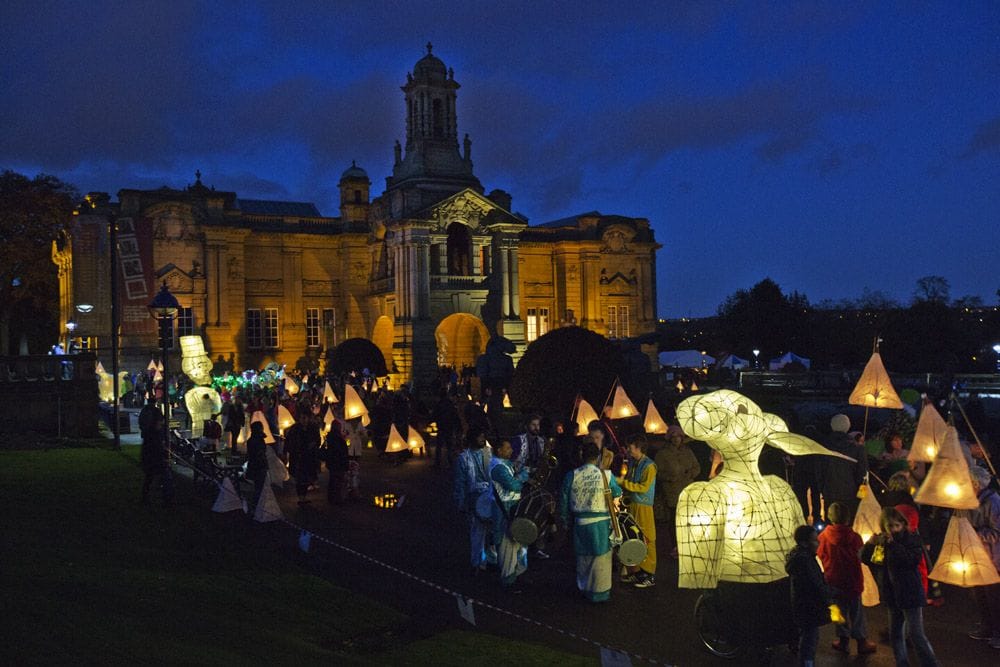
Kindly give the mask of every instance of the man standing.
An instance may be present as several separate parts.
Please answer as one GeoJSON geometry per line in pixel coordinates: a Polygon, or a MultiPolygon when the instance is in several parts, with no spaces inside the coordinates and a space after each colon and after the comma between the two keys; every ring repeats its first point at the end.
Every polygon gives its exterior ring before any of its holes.
{"type": "Polygon", "coordinates": [[[140,460],[144,475],[141,491],[141,504],[149,504],[149,493],[154,477],[160,477],[163,505],[168,508],[172,505],[174,492],[172,476],[169,459],[169,453],[163,442],[163,415],[159,412],[154,410],[148,414],[147,429],[143,430],[140,460]]]}
{"type": "Polygon", "coordinates": [[[609,600],[612,581],[612,559],[610,537],[610,512],[614,511],[612,497],[619,497],[623,492],[609,472],[600,470],[597,465],[601,449],[592,441],[584,444],[583,455],[584,464],[566,476],[560,497],[560,515],[565,525],[573,518],[574,549],[576,556],[577,586],[591,602],[602,602],[609,600]]]}
{"type": "Polygon", "coordinates": [[[467,448],[463,450],[456,460],[454,483],[454,499],[457,507],[466,517],[469,526],[471,566],[474,574],[481,570],[485,570],[488,562],[496,563],[496,555],[491,542],[487,550],[488,519],[477,515],[477,501],[483,493],[492,495],[489,472],[491,465],[491,454],[487,446],[484,432],[480,430],[472,430],[466,437],[467,448]]]}
{"type": "Polygon", "coordinates": [[[629,566],[627,575],[622,578],[623,583],[633,583],[638,589],[655,586],[656,556],[656,531],[653,506],[655,497],[656,465],[646,456],[647,442],[644,436],[640,435],[630,440],[627,446],[628,464],[626,474],[617,480],[619,484],[628,495],[629,504],[628,509],[642,533],[647,546],[646,558],[637,566],[629,566]]]}
{"type": "MultiPolygon", "coordinates": [[[[850,420],[846,415],[837,414],[830,420],[831,433],[827,440],[827,448],[855,460],[851,461],[828,456],[819,462],[818,485],[821,491],[825,507],[829,507],[835,502],[841,502],[849,507],[852,520],[859,503],[858,492],[868,473],[867,454],[864,446],[857,444],[848,434],[850,427],[850,420]]],[[[817,504],[814,499],[814,519],[817,515],[817,504]]]]}
{"type": "Polygon", "coordinates": [[[432,420],[437,424],[437,432],[434,467],[438,468],[442,466],[441,456],[443,447],[445,451],[444,467],[450,467],[454,443],[461,430],[460,417],[453,401],[446,389],[441,389],[438,402],[435,406],[432,413],[432,420]]]}
{"type": "Polygon", "coordinates": [[[527,548],[516,542],[508,533],[509,523],[509,514],[520,499],[523,484],[529,474],[523,467],[519,473],[515,473],[514,466],[511,461],[512,447],[508,440],[504,440],[498,448],[490,474],[500,504],[494,506],[493,523],[494,542],[497,546],[501,583],[504,588],[511,589],[514,585],[518,576],[527,569],[527,548]]]}
{"type": "Polygon", "coordinates": [[[543,455],[545,443],[540,433],[541,427],[541,416],[537,414],[532,414],[525,420],[525,432],[517,436],[512,444],[513,448],[512,462],[515,471],[519,472],[527,468],[529,472],[538,466],[540,460],[543,455]]]}

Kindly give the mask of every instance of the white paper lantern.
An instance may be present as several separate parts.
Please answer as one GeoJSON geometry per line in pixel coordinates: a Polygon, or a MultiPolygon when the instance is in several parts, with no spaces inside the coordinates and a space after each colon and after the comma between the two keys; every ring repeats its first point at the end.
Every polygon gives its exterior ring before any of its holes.
{"type": "Polygon", "coordinates": [[[261,411],[256,411],[251,417],[251,423],[256,422],[262,423],[263,427],[265,442],[267,444],[274,444],[276,441],[271,431],[268,423],[264,415],[261,411]]]}
{"type": "Polygon", "coordinates": [[[661,416],[651,399],[649,399],[644,419],[644,429],[647,434],[667,434],[667,425],[665,421],[661,416]]]}
{"type": "Polygon", "coordinates": [[[323,398],[325,402],[330,404],[339,402],[339,400],[333,391],[328,381],[325,384],[323,398]]]}
{"type": "Polygon", "coordinates": [[[922,408],[911,447],[907,458],[909,461],[929,463],[933,462],[947,434],[947,425],[938,412],[930,402],[926,402],[922,408]]]}
{"type": "Polygon", "coordinates": [[[403,439],[396,428],[394,423],[391,428],[385,451],[387,453],[396,453],[404,451],[408,449],[406,440],[403,439]]]}
{"type": "Polygon", "coordinates": [[[987,586],[1000,583],[1000,577],[990,555],[976,531],[965,516],[953,515],[950,520],[944,541],[937,562],[928,577],[940,582],[962,587],[987,586]]]}
{"type": "Polygon", "coordinates": [[[416,430],[411,424],[408,429],[407,443],[411,451],[416,452],[424,453],[426,445],[423,438],[417,429],[416,430]]]}
{"type": "Polygon", "coordinates": [[[289,396],[293,396],[299,392],[299,388],[295,381],[291,377],[285,376],[284,381],[284,387],[285,391],[289,396]]]}
{"type": "Polygon", "coordinates": [[[502,407],[506,409],[510,409],[513,407],[509,397],[509,394],[505,392],[503,400],[502,407]]]}
{"type": "Polygon", "coordinates": [[[605,408],[605,414],[611,419],[619,419],[637,416],[639,413],[632,402],[627,395],[621,384],[616,382],[617,385],[615,389],[612,404],[605,408]]]}
{"type": "Polygon", "coordinates": [[[883,408],[902,409],[903,405],[892,384],[878,352],[874,352],[849,398],[849,404],[877,408],[883,408]]]}
{"type": "Polygon", "coordinates": [[[345,384],[344,389],[345,398],[344,401],[344,413],[345,419],[352,419],[360,417],[364,417],[368,415],[368,410],[364,403],[355,389],[349,384],[345,384]]]}
{"type": "Polygon", "coordinates": [[[588,425],[591,421],[595,421],[599,419],[598,415],[592,406],[585,400],[581,398],[578,403],[575,421],[577,425],[578,433],[586,434],[588,425]]]}
{"type": "Polygon", "coordinates": [[[152,372],[158,371],[157,370],[157,364],[155,360],[152,359],[147,367],[147,371],[152,372]]]}
{"type": "Polygon", "coordinates": [[[283,405],[278,405],[277,412],[278,423],[279,429],[282,434],[291,426],[296,423],[296,421],[287,408],[283,405]]]}
{"type": "Polygon", "coordinates": [[[852,528],[861,538],[866,544],[875,534],[881,533],[881,513],[882,509],[875,497],[870,485],[866,482],[864,486],[864,495],[861,499],[855,516],[852,528]]]}
{"type": "Polygon", "coordinates": [[[973,487],[969,467],[961,448],[956,429],[952,427],[948,427],[940,449],[929,471],[914,498],[917,503],[926,504],[955,509],[978,509],[979,503],[973,487]]]}

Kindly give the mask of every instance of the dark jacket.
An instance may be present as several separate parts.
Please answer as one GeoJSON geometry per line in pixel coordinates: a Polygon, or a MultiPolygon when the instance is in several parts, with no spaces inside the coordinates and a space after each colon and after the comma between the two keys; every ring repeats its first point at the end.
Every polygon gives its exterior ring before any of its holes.
{"type": "Polygon", "coordinates": [[[822,626],[830,622],[829,606],[831,602],[831,594],[815,556],[808,548],[797,546],[787,554],[785,570],[790,576],[793,619],[797,627],[803,629],[822,626]]]}
{"type": "Polygon", "coordinates": [[[346,441],[340,432],[339,424],[334,423],[326,438],[326,448],[324,454],[324,459],[330,473],[347,473],[349,466],[349,447],[346,441]]]}
{"type": "Polygon", "coordinates": [[[887,606],[897,609],[910,609],[926,606],[926,592],[919,569],[919,565],[924,557],[924,550],[920,538],[916,534],[905,531],[887,542],[884,535],[877,536],[864,545],[861,551],[861,561],[870,566],[873,574],[879,586],[881,599],[887,606]],[[881,564],[873,563],[872,559],[875,549],[881,543],[884,548],[884,558],[881,564]]]}
{"type": "Polygon", "coordinates": [[[827,440],[827,447],[833,451],[851,457],[853,461],[828,456],[820,458],[818,473],[818,484],[828,506],[835,501],[853,501],[857,496],[858,490],[867,473],[867,455],[863,446],[856,444],[846,433],[832,432],[827,440]]]}
{"type": "Polygon", "coordinates": [[[252,434],[247,441],[247,468],[246,477],[252,481],[258,482],[265,479],[268,469],[268,464],[266,454],[266,445],[263,434],[252,434]]]}
{"type": "Polygon", "coordinates": [[[290,466],[290,472],[298,483],[311,483],[315,481],[318,473],[318,452],[320,441],[320,432],[317,422],[310,420],[306,423],[300,422],[294,426],[300,426],[297,457],[294,465],[290,466]]]}
{"type": "Polygon", "coordinates": [[[160,470],[168,466],[169,462],[169,457],[167,449],[163,445],[163,438],[162,429],[156,428],[149,428],[143,435],[142,443],[140,453],[140,461],[144,472],[148,474],[152,472],[160,470]]]}

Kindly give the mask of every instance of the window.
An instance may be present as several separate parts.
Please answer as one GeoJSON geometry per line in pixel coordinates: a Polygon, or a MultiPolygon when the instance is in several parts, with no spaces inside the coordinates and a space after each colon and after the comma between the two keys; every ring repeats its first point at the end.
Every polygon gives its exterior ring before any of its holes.
{"type": "Polygon", "coordinates": [[[184,336],[195,335],[193,309],[189,308],[179,307],[177,315],[177,336],[184,336]]]}
{"type": "Polygon", "coordinates": [[[246,333],[247,347],[250,349],[259,349],[262,345],[262,326],[261,311],[258,309],[248,309],[246,320],[246,333]]]}
{"type": "Polygon", "coordinates": [[[279,336],[278,331],[279,321],[277,308],[266,308],[264,311],[262,338],[263,347],[268,348],[279,348],[279,336]]]}
{"type": "Polygon", "coordinates": [[[307,347],[320,347],[320,309],[316,308],[306,308],[306,343],[307,347]]]}
{"type": "Polygon", "coordinates": [[[629,306],[608,306],[607,311],[607,318],[606,322],[608,330],[608,338],[626,338],[630,336],[629,317],[629,306]]]}
{"type": "Polygon", "coordinates": [[[336,310],[332,308],[327,308],[323,310],[323,324],[327,331],[327,340],[326,345],[327,349],[335,347],[337,343],[336,334],[336,310]]]}
{"type": "Polygon", "coordinates": [[[537,338],[546,334],[548,330],[548,322],[549,312],[548,308],[527,308],[526,335],[528,343],[537,339],[537,338]]]}

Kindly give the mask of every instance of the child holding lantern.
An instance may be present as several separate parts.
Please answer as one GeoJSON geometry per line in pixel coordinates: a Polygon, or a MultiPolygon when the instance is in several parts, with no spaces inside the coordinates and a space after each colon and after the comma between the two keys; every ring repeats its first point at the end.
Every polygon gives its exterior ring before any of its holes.
{"type": "Polygon", "coordinates": [[[826,510],[830,523],[819,535],[817,554],[823,565],[825,581],[832,588],[835,602],[842,611],[846,622],[836,624],[837,641],[833,643],[833,649],[848,654],[850,638],[856,639],[858,655],[874,653],[877,649],[876,644],[867,640],[865,618],[861,603],[861,595],[863,588],[863,579],[860,560],[858,555],[863,545],[861,538],[850,526],[850,510],[844,503],[835,502],[826,510]]]}

